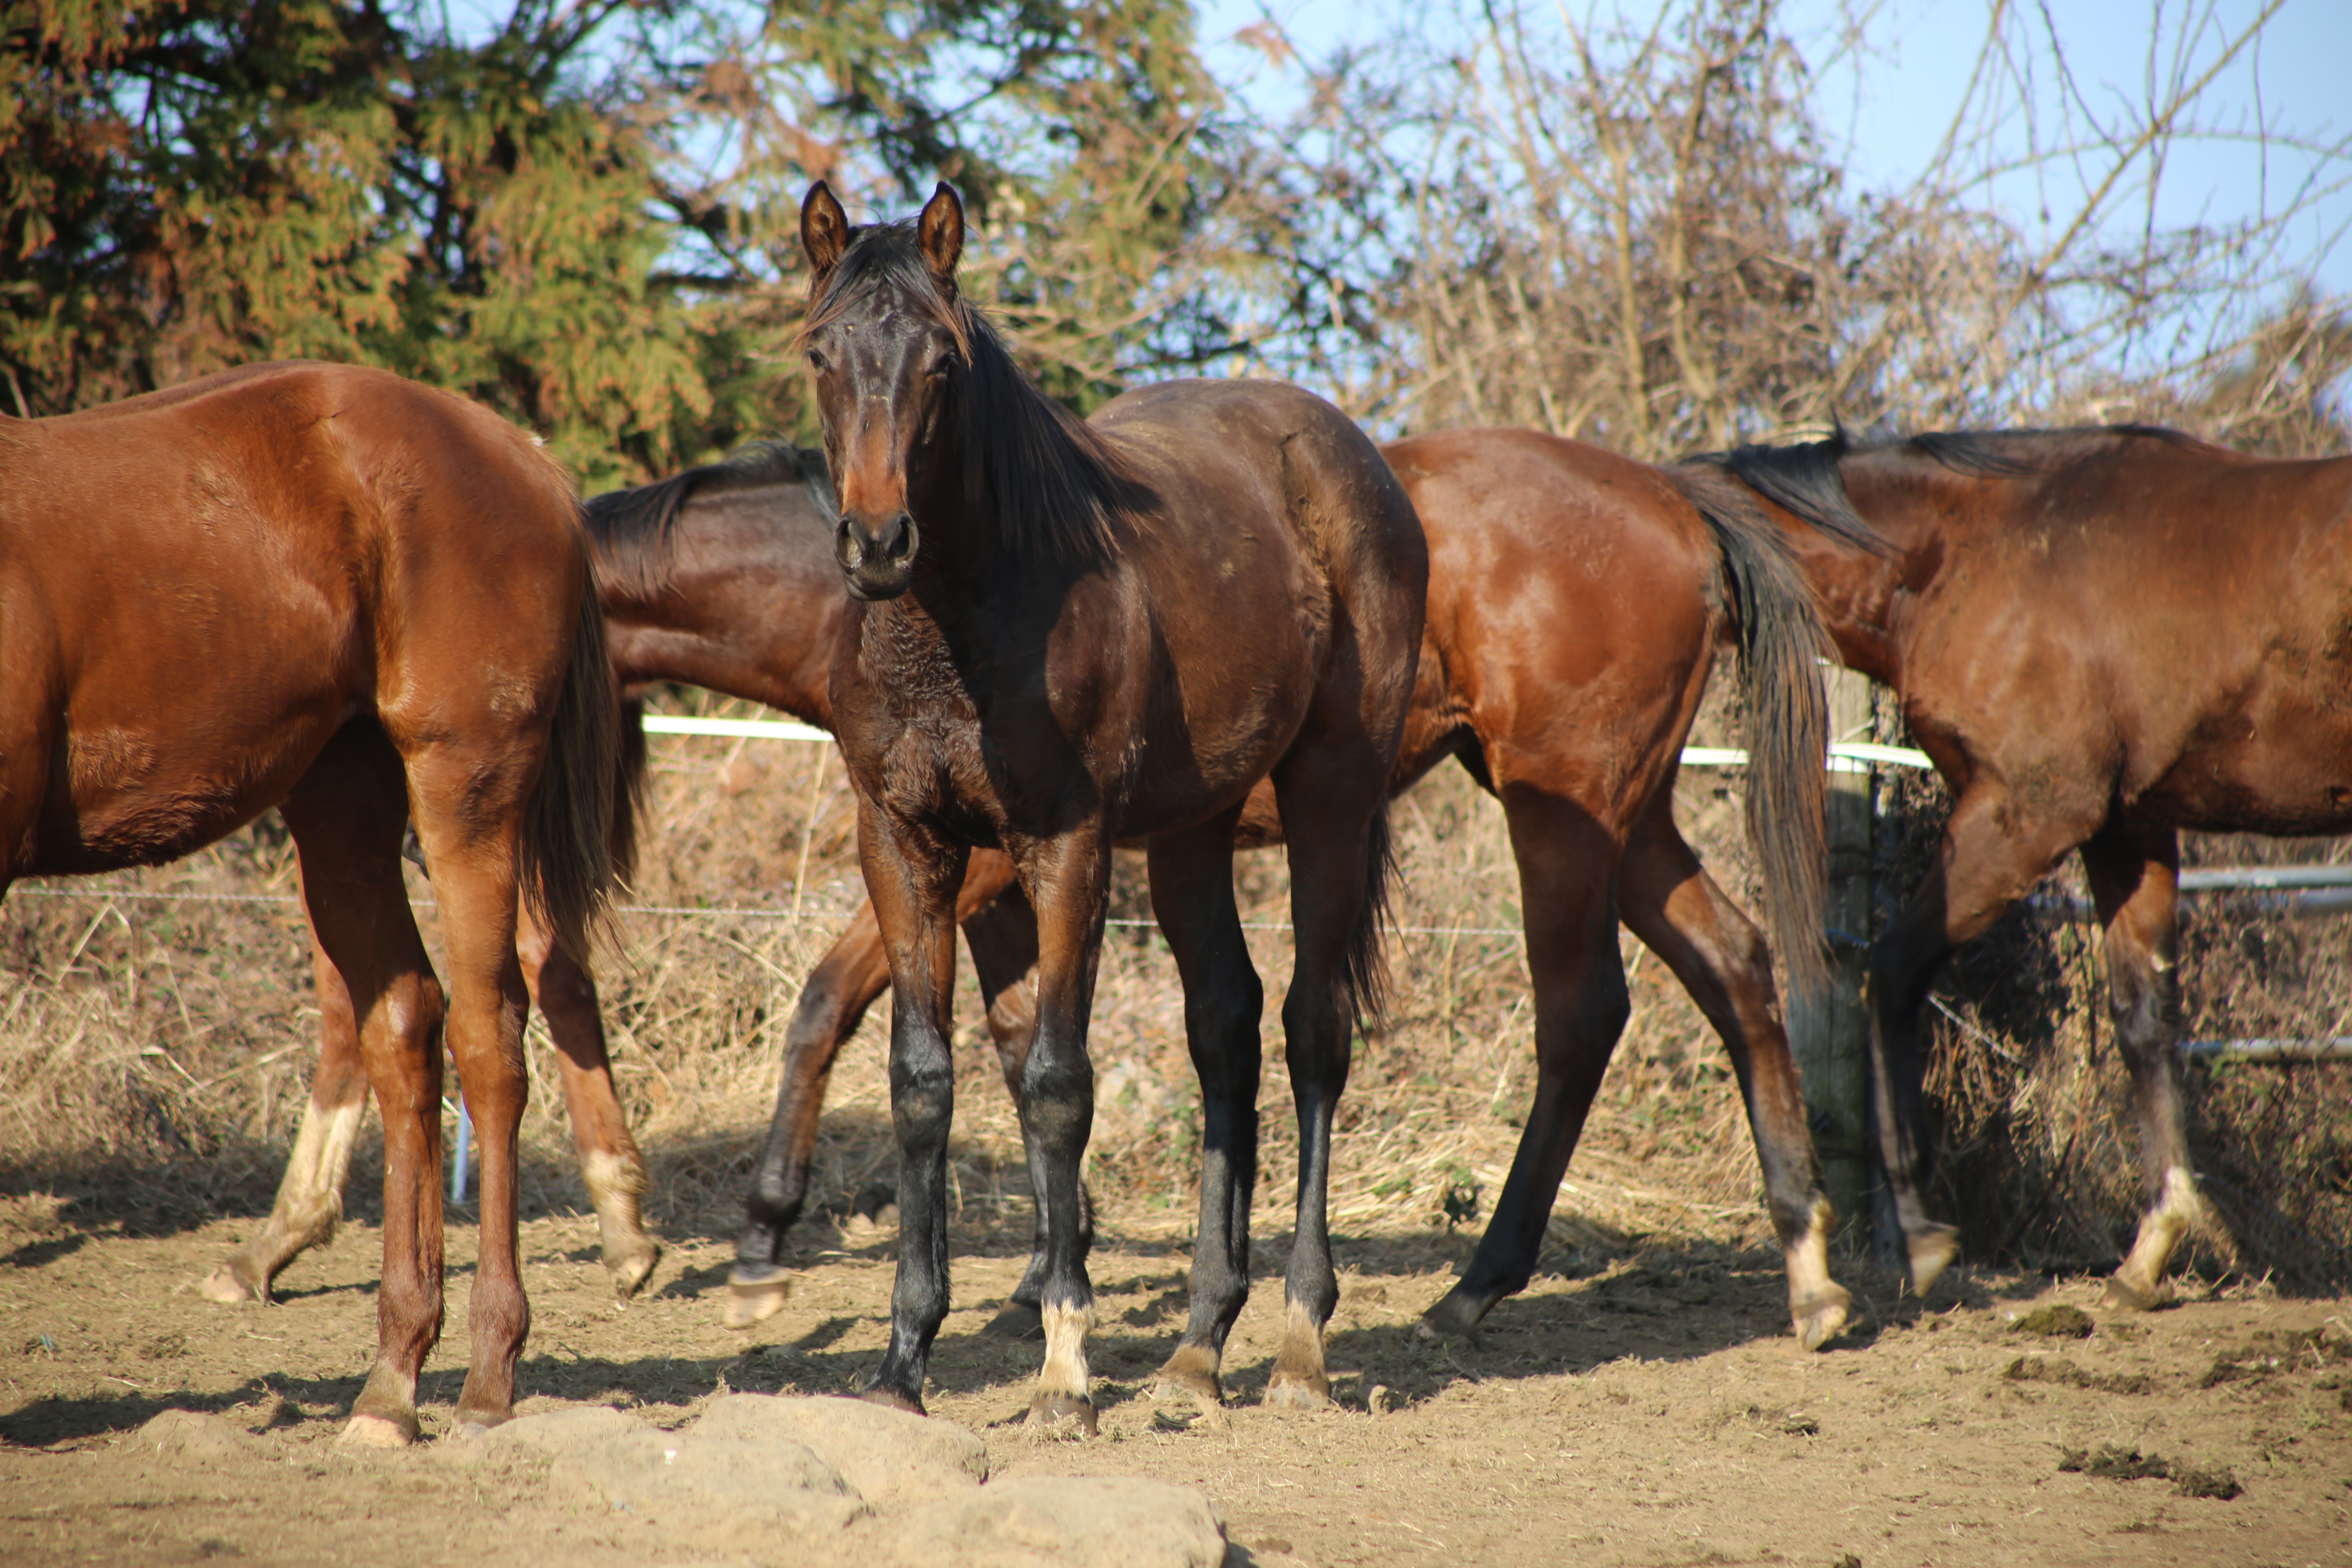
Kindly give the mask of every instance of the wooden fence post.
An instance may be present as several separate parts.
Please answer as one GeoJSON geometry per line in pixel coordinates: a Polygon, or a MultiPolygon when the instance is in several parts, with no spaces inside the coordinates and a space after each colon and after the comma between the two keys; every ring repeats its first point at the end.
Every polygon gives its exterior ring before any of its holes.
{"type": "MultiPolygon", "coordinates": [[[[1867,764],[1840,762],[1828,776],[1825,807],[1828,861],[1827,925],[1832,936],[1832,977],[1825,994],[1790,997],[1788,1014],[1790,1043],[1802,1077],[1804,1098],[1827,1192],[1838,1215],[1840,1235],[1859,1220],[1866,1239],[1871,1173],[1867,1110],[1869,1022],[1864,998],[1873,912],[1874,772],[1867,764]]],[[[1832,742],[1873,740],[1872,683],[1864,677],[1842,668],[1825,669],[1832,742]]]]}

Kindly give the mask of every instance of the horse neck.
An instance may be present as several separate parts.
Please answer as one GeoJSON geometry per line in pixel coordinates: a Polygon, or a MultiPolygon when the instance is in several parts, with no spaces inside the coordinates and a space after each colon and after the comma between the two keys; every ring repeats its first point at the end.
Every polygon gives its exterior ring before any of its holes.
{"type": "Polygon", "coordinates": [[[656,591],[640,597],[608,584],[604,591],[608,639],[616,672],[625,682],[672,679],[761,703],[823,727],[831,728],[828,675],[845,597],[839,569],[828,555],[822,526],[777,526],[798,519],[768,519],[756,528],[711,526],[716,507],[692,501],[679,518],[674,570],[656,591]]]}

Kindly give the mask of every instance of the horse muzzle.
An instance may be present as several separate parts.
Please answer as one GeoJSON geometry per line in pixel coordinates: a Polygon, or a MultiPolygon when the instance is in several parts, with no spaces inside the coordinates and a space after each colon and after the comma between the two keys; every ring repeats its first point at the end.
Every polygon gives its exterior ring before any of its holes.
{"type": "Polygon", "coordinates": [[[845,515],[836,530],[835,552],[851,595],[864,601],[892,599],[907,592],[920,536],[912,514],[901,510],[887,519],[879,529],[870,529],[855,518],[845,515]]]}

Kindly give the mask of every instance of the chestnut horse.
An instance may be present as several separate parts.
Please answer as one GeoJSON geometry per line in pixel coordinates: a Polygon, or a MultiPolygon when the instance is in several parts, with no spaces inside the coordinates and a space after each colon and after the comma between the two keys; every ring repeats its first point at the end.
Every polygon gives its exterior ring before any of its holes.
{"type": "Polygon", "coordinates": [[[2080,851],[2101,919],[2115,1038],[2135,1082],[2147,1205],[2134,1245],[2106,1289],[2112,1306],[2152,1305],[2177,1241],[2203,1208],[2181,1124],[2176,915],[2179,830],[2300,836],[2352,831],[2352,459],[2259,460],[2166,429],[2120,427],[1923,437],[1869,448],[1832,441],[1738,450],[1713,460],[1769,500],[1804,560],[1843,661],[1896,689],[1909,727],[1955,795],[1939,860],[1876,945],[1872,963],[1875,1124],[1916,1288],[1925,1292],[1957,1253],[1957,1233],[1928,1216],[1920,1195],[1932,1156],[1923,1106],[1923,1015],[1933,979],[1951,951],[1986,930],[2070,852],[2080,851]],[[1858,516],[1898,548],[1893,557],[1859,555],[1836,542],[1858,516]]]}
{"type": "MultiPolygon", "coordinates": [[[[845,599],[831,547],[834,511],[822,457],[772,441],[654,483],[593,498],[584,505],[614,679],[622,686],[674,679],[761,702],[830,730],[829,666],[845,599]]],[[[646,1170],[614,1089],[595,986],[589,971],[551,940],[525,908],[519,933],[524,976],[553,1041],[582,1175],[600,1220],[604,1261],[619,1297],[630,1298],[649,1276],[661,1250],[641,1218],[646,1170]]],[[[322,1048],[299,1131],[269,1216],[198,1289],[223,1303],[268,1300],[274,1278],[299,1254],[333,1236],[369,1088],[354,1018],[322,992],[322,1048]]],[[[811,974],[787,1032],[787,1073],[775,1125],[803,1134],[763,1158],[761,1172],[791,1173],[784,1226],[797,1216],[831,1062],[888,982],[887,967],[866,912],[811,974]]],[[[1014,1083],[1031,1026],[1032,987],[1017,984],[1034,961],[1034,931],[1002,854],[977,851],[963,909],[991,1021],[1014,1083]]],[[[622,792],[639,787],[644,752],[634,703],[625,709],[622,792]]]]}
{"type": "Polygon", "coordinates": [[[322,1006],[357,1019],[357,1047],[385,1114],[384,1252],[377,1356],[344,1436],[366,1443],[405,1443],[416,1436],[415,1381],[442,1320],[441,1039],[446,1033],[482,1138],[481,1258],[468,1308],[472,1358],[456,1416],[460,1428],[506,1420],[530,1314],[516,1261],[516,1136],[527,1090],[520,1062],[527,1004],[514,940],[519,889],[558,943],[578,952],[609,884],[616,704],[575,500],[566,478],[527,436],[466,400],[372,370],[294,363],[250,367],[79,415],[0,424],[0,658],[9,672],[0,731],[0,877],[89,873],[173,859],[278,806],[297,845],[322,1006]],[[446,1006],[406,902],[398,858],[410,818],[436,879],[450,975],[446,1006]]]}
{"type": "Polygon", "coordinates": [[[900,1246],[890,1342],[867,1397],[919,1411],[928,1351],[949,1306],[944,1166],[953,1091],[949,1032],[958,897],[973,846],[1004,849],[1037,920],[1036,1022],[1021,1075],[1020,1114],[1045,1216],[1045,1366],[1028,1419],[1044,1429],[1095,1428],[1085,1343],[1092,1314],[1078,1179],[1094,1110],[1087,1034],[1115,842],[1147,846],[1155,913],[1184,982],[1188,1042],[1203,1087],[1203,1174],[1189,1324],[1162,1377],[1214,1403],[1223,1347],[1247,1294],[1262,990],[1244,947],[1231,877],[1236,831],[1252,786],[1271,778],[1292,875],[1295,972],[1282,1015],[1302,1146],[1286,1333],[1266,1395],[1271,1404],[1328,1405],[1322,1331],[1339,1296],[1325,1215],[1329,1140],[1359,1005],[1372,1001],[1388,859],[1387,784],[1414,686],[1427,555],[1412,509],[1371,442],[1332,406],[1269,381],[1174,382],[1124,395],[1082,423],[1032,386],[955,280],[965,230],[960,200],[941,184],[916,223],[852,229],[822,182],[802,206],[812,295],[802,335],[841,512],[835,548],[851,595],[830,677],[835,727],[858,807],[860,857],[893,974],[892,1109],[900,1151],[900,1246]]]}

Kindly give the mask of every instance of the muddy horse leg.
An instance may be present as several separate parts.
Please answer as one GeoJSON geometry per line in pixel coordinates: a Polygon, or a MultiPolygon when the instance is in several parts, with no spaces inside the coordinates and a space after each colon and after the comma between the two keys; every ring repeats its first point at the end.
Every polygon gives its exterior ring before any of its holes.
{"type": "Polygon", "coordinates": [[[441,1107],[443,997],[409,910],[397,858],[407,807],[398,758],[371,722],[346,725],[280,808],[298,847],[304,898],[318,950],[335,978],[321,998],[345,997],[355,1028],[357,1049],[383,1110],[385,1142],[383,1262],[378,1294],[379,1347],[376,1360],[344,1433],[344,1440],[374,1446],[405,1445],[417,1436],[415,1394],[418,1370],[439,1335],[442,1315],[441,1107]]]}
{"type": "MultiPolygon", "coordinates": [[[[805,1205],[807,1178],[831,1069],[869,1007],[891,984],[888,959],[870,901],[828,949],[804,984],[786,1030],[785,1061],[770,1131],[757,1163],[723,1310],[726,1326],[745,1329],[775,1314],[788,1300],[792,1276],[782,1263],[784,1238],[805,1205]]],[[[972,853],[958,903],[959,912],[983,910],[1013,879],[1011,862],[1000,853],[972,853]]]]}
{"type": "Polygon", "coordinates": [[[2069,831],[2048,819],[2027,820],[2004,790],[1972,786],[1956,804],[1946,829],[1939,860],[1873,951],[1870,978],[1872,1121],[1906,1247],[1913,1290],[1924,1296],[1958,1253],[1956,1227],[1929,1218],[1921,1194],[1933,1165],[1924,1105],[1924,1016],[1932,982],[1953,950],[1987,930],[2085,834],[2069,831]]]}
{"type": "Polygon", "coordinates": [[[270,1300],[273,1279],[297,1255],[331,1239],[343,1216],[343,1191],[367,1102],[368,1080],[353,1004],[338,969],[314,940],[312,956],[316,991],[321,1016],[321,1049],[298,1134],[271,1212],[261,1230],[220,1263],[198,1289],[206,1299],[226,1303],[270,1300]]]}
{"type": "Polygon", "coordinates": [[[1379,932],[1372,919],[1386,869],[1386,763],[1351,709],[1330,723],[1311,713],[1306,735],[1273,772],[1291,876],[1294,970],[1282,1011],[1286,1063],[1294,1095],[1299,1138],[1296,1230],[1286,1289],[1286,1326],[1264,1399],[1271,1405],[1304,1409],[1330,1405],[1323,1331],[1338,1302],[1339,1288],[1328,1234],[1328,1193],[1335,1115],[1349,1073],[1359,1010],[1373,1003],[1359,984],[1377,973],[1379,932]]]}
{"type": "Polygon", "coordinates": [[[2115,1037],[2132,1077],[2140,1127],[2145,1207],[2134,1246],[2105,1288],[2107,1306],[2144,1311],[2158,1303],[2168,1263],[2180,1237],[2205,1211],[2186,1143],[2177,1041],[2180,1029],[2177,927],[2179,858],[2177,835],[2166,828],[2141,832],[2110,829],[2085,842],[2081,852],[2105,931],[2103,950],[2115,1037]]]}
{"type": "Polygon", "coordinates": [[[1630,1009],[1616,941],[1617,919],[1612,884],[1621,845],[1584,806],[1527,784],[1507,784],[1501,790],[1520,877],[1536,1018],[1537,1088],[1521,1140],[1489,1225],[1460,1282],[1425,1313],[1418,1329],[1423,1336],[1465,1333],[1503,1297],[1525,1288],[1538,1258],[1553,1202],[1630,1009]]]}
{"type": "Polygon", "coordinates": [[[527,988],[544,1016],[558,1054],[560,1077],[581,1173],[599,1219],[603,1258],[619,1300],[631,1299],[651,1273],[662,1253],[659,1243],[644,1226],[640,1198],[649,1184],[646,1171],[614,1087],[597,992],[593,976],[526,913],[519,923],[518,946],[527,988]]]}
{"type": "Polygon", "coordinates": [[[879,809],[860,796],[859,845],[873,914],[889,958],[892,994],[889,1077],[893,1123],[899,1152],[899,1258],[893,1289],[891,1332],[884,1358],[863,1394],[866,1399],[920,1415],[929,1350],[948,1309],[950,1286],[945,1173],[954,1098],[953,1060],[950,1043],[956,930],[950,889],[960,886],[966,850],[905,821],[886,822],[879,809]]]}
{"type": "Polygon", "coordinates": [[[1086,1344],[1094,1317],[1082,1184],[1083,1163],[1092,1123],[1095,1079],[1087,1047],[1087,1029],[1098,963],[1108,884],[1109,846],[1092,824],[1027,849],[1023,866],[1024,885],[1036,913],[1038,950],[1036,1025],[1019,1079],[1018,1107],[1045,1224],[1045,1265],[1039,1282],[1039,1309],[1045,1339],[1044,1364],[1026,1420],[1030,1429],[1046,1436],[1094,1435],[1097,1428],[1086,1344]]]}
{"type": "Polygon", "coordinates": [[[1761,933],[1709,877],[1672,821],[1670,795],[1660,795],[1630,841],[1620,879],[1621,916],[1628,927],[1667,963],[1724,1040],[1740,1085],[1765,1186],[1767,1209],[1784,1253],[1792,1326],[1804,1351],[1815,1350],[1843,1329],[1852,1298],[1828,1273],[1828,1241],[1835,1218],[1822,1182],[1801,1088],[1775,994],[1769,952],[1761,933]]]}
{"type": "Polygon", "coordinates": [[[1201,1214],[1190,1282],[1190,1315],[1186,1330],[1160,1374],[1160,1392],[1213,1406],[1222,1403],[1221,1365],[1224,1342],[1246,1300],[1249,1281],[1249,1218],[1256,1175],[1263,986],[1250,960],[1235,905],[1232,865],[1236,812],[1195,829],[1156,841],[1151,847],[1150,890],[1155,916],[1171,946],[1182,983],[1188,1045],[1201,1086],[1202,1109],[1201,1214]]]}

